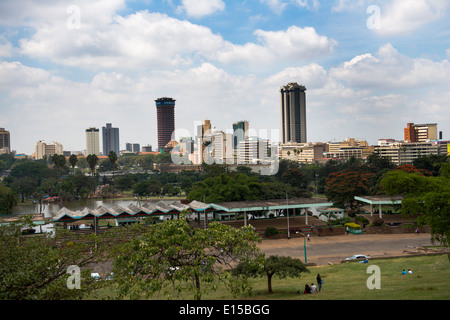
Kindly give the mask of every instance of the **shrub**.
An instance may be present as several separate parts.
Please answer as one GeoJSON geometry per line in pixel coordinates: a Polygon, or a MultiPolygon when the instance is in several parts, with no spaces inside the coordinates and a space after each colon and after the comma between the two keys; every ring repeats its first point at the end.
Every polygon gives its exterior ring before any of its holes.
{"type": "Polygon", "coordinates": [[[355,221],[363,224],[369,224],[369,220],[366,218],[362,216],[356,216],[355,219],[355,221]]]}
{"type": "Polygon", "coordinates": [[[378,217],[376,219],[375,217],[372,223],[373,226],[382,226],[384,224],[384,220],[378,217]]]}
{"type": "Polygon", "coordinates": [[[272,236],[276,235],[280,232],[275,228],[273,227],[267,227],[265,230],[265,236],[269,237],[272,236]]]}
{"type": "Polygon", "coordinates": [[[350,229],[361,229],[361,226],[355,223],[351,222],[350,223],[346,223],[344,226],[344,227],[348,227],[350,229]]]}

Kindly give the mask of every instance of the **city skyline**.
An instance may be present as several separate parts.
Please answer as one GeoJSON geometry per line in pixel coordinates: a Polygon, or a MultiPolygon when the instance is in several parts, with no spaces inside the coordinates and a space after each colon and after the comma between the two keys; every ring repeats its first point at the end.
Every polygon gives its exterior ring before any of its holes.
{"type": "Polygon", "coordinates": [[[309,142],[342,140],[348,137],[367,139],[370,144],[376,144],[377,139],[402,139],[405,123],[438,123],[444,139],[450,138],[450,85],[448,81],[450,77],[450,4],[443,0],[369,0],[353,1],[289,0],[232,2],[219,0],[203,1],[172,0],[159,2],[114,0],[105,2],[81,0],[74,5],[58,0],[20,2],[5,0],[0,5],[0,125],[11,133],[11,150],[32,155],[37,141],[59,141],[65,150],[76,151],[85,149],[84,129],[91,127],[100,127],[105,123],[112,123],[121,130],[121,150],[127,141],[157,147],[156,112],[152,101],[161,96],[171,96],[177,99],[176,128],[187,130],[194,137],[197,123],[209,118],[218,130],[232,129],[232,124],[240,119],[247,119],[255,130],[280,130],[279,88],[290,81],[300,83],[308,87],[307,112],[307,136],[309,142]]]}

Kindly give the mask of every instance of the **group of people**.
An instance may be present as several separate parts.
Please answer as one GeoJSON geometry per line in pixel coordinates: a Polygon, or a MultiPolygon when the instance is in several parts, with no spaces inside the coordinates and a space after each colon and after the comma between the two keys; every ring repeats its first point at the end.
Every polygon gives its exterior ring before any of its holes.
{"type": "Polygon", "coordinates": [[[412,270],[410,269],[409,268],[407,272],[404,268],[402,271],[402,275],[408,274],[412,274],[412,270]]]}
{"type": "Polygon", "coordinates": [[[321,278],[320,273],[319,275],[318,273],[316,278],[318,286],[317,286],[313,283],[311,283],[311,285],[306,284],[305,287],[303,294],[313,294],[317,292],[321,292],[323,281],[321,278]]]}

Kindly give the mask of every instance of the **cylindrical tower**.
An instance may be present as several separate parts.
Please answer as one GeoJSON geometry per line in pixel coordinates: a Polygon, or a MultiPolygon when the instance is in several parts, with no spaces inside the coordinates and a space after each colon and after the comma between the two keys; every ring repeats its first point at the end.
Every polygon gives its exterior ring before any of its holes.
{"type": "Polygon", "coordinates": [[[302,85],[295,83],[289,83],[281,88],[281,136],[283,144],[291,142],[302,143],[307,143],[306,117],[306,93],[305,95],[306,88],[302,85]]]}
{"type": "Polygon", "coordinates": [[[175,131],[175,100],[171,98],[164,97],[156,100],[157,116],[158,143],[158,148],[159,152],[163,148],[171,141],[173,132],[175,131]]]}

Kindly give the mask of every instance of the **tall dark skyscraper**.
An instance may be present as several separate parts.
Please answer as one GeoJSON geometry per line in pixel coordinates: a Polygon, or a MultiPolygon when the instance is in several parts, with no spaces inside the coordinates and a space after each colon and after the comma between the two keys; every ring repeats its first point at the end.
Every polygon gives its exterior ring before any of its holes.
{"type": "Polygon", "coordinates": [[[283,144],[291,142],[302,143],[307,143],[306,116],[306,100],[305,87],[296,83],[289,83],[281,88],[281,143],[283,144]]]}
{"type": "Polygon", "coordinates": [[[156,104],[157,112],[157,120],[158,142],[158,149],[164,148],[172,139],[172,135],[175,130],[175,99],[165,97],[155,100],[156,104]]]}
{"type": "Polygon", "coordinates": [[[113,128],[111,123],[106,123],[106,127],[102,127],[103,150],[103,155],[108,155],[110,151],[114,151],[118,157],[120,154],[119,129],[120,128],[113,128]]]}

